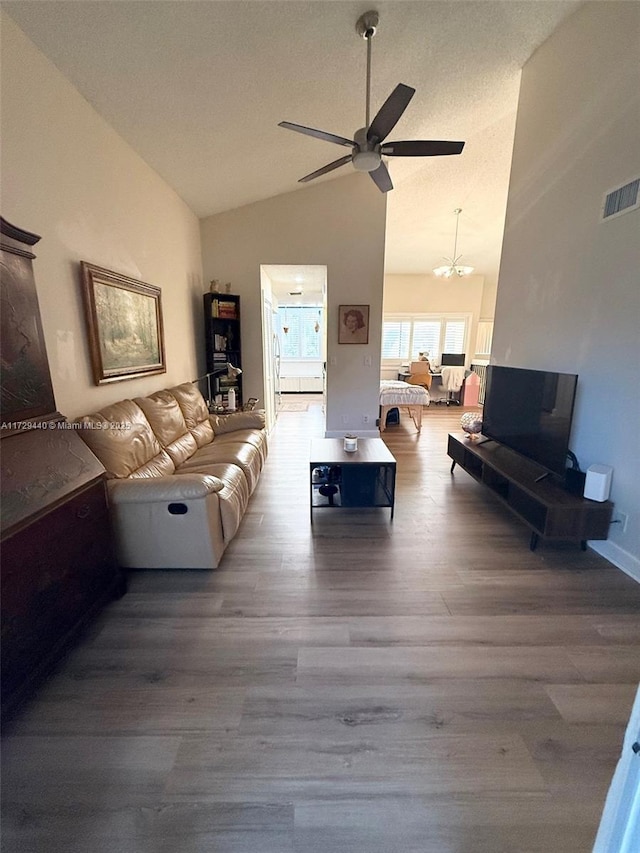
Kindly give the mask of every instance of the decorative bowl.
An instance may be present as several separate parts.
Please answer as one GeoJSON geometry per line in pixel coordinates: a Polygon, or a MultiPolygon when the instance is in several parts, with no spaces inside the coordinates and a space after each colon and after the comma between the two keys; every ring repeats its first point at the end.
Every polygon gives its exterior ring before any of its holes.
{"type": "Polygon", "coordinates": [[[480,413],[468,412],[461,416],[461,427],[463,431],[469,434],[476,434],[482,432],[482,416],[480,413]]]}

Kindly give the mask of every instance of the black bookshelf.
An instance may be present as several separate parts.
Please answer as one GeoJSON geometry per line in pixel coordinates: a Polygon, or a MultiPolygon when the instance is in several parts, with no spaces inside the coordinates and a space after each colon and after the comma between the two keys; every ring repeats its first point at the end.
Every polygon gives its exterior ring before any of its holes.
{"type": "Polygon", "coordinates": [[[213,395],[222,395],[222,405],[227,406],[229,390],[234,388],[236,396],[236,408],[243,406],[242,375],[232,378],[227,375],[227,365],[230,364],[238,368],[242,367],[241,350],[240,296],[226,293],[204,293],[204,304],[206,365],[207,372],[215,374],[212,380],[213,395]]]}

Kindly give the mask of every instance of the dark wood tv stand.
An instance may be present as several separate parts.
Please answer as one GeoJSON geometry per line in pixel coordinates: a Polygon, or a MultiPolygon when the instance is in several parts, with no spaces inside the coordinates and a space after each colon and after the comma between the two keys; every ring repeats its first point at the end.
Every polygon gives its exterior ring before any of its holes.
{"type": "Polygon", "coordinates": [[[530,549],[535,550],[540,537],[547,540],[579,542],[584,551],[587,540],[607,540],[613,507],[611,502],[595,502],[569,493],[551,477],[540,478],[544,472],[540,466],[507,447],[491,440],[475,446],[470,439],[448,434],[448,454],[452,459],[451,473],[457,464],[476,480],[483,484],[531,530],[530,549]]]}

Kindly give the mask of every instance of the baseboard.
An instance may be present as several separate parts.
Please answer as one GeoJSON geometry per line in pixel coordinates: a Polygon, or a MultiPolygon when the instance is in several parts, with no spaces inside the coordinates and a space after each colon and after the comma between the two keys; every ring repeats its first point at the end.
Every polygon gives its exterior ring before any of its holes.
{"type": "Polygon", "coordinates": [[[326,430],[324,437],[327,438],[344,438],[345,434],[352,432],[360,438],[380,438],[380,433],[378,429],[359,430],[361,429],[351,431],[345,428],[344,430],[326,430]]]}
{"type": "Polygon", "coordinates": [[[592,539],[589,543],[589,547],[595,551],[639,583],[640,583],[640,560],[610,540],[601,541],[592,539]]]}

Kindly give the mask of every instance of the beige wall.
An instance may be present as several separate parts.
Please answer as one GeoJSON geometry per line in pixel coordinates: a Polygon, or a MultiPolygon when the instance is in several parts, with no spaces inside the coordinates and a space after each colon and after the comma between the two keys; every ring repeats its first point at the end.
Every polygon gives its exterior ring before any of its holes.
{"type": "Polygon", "coordinates": [[[384,313],[456,313],[472,315],[469,345],[466,353],[468,362],[473,358],[477,334],[477,324],[481,316],[484,286],[484,277],[479,275],[471,275],[465,278],[444,280],[430,275],[385,275],[385,284],[383,309],[384,313]]]}
{"type": "Polygon", "coordinates": [[[489,281],[485,277],[482,294],[482,299],[480,311],[480,319],[485,320],[490,320],[494,318],[497,295],[497,281],[489,281]]]}
{"type": "Polygon", "coordinates": [[[580,374],[571,446],[584,469],[597,462],[614,467],[612,500],[629,518],[626,532],[613,524],[609,540],[593,546],[640,580],[640,469],[637,430],[640,419],[639,371],[640,365],[640,209],[606,222],[599,221],[604,193],[640,176],[640,97],[638,55],[640,36],[640,4],[594,1],[583,5],[542,45],[523,69],[496,310],[492,359],[495,363],[580,374]]]}
{"type": "Polygon", "coordinates": [[[69,417],[93,411],[115,400],[140,395],[196,377],[198,370],[195,339],[202,339],[201,264],[198,220],[168,186],[116,134],[7,16],[2,14],[1,97],[2,160],[1,165],[2,216],[14,224],[42,236],[36,250],[35,274],[56,400],[59,410],[69,417]],[[85,260],[161,287],[165,323],[167,374],[95,387],[91,373],[79,279],[79,260],[85,260]]]}
{"type": "Polygon", "coordinates": [[[264,399],[261,325],[260,268],[261,264],[319,264],[327,267],[327,432],[341,435],[350,430],[357,430],[359,435],[377,434],[375,427],[379,404],[379,380],[386,200],[367,175],[354,173],[343,178],[318,184],[202,220],[203,265],[205,280],[216,278],[232,282],[232,290],[242,297],[244,393],[264,399]],[[370,305],[370,332],[368,345],[338,345],[338,305],[347,303],[370,305]]]}

